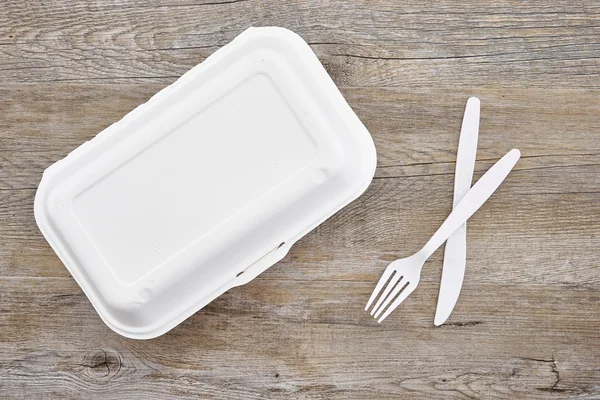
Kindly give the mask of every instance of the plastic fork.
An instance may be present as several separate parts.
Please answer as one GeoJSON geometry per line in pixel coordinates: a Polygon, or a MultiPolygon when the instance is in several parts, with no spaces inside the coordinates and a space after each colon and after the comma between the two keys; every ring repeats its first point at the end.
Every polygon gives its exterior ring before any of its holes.
{"type": "Polygon", "coordinates": [[[461,226],[478,210],[495,191],[508,175],[521,156],[519,150],[513,149],[504,156],[489,169],[465,195],[460,202],[421,250],[409,257],[394,261],[387,267],[371,295],[365,308],[366,312],[386,283],[387,285],[370,313],[380,323],[414,291],[419,282],[422,268],[426,260],[461,226]],[[381,314],[391,302],[393,302],[382,315],[381,314]]]}

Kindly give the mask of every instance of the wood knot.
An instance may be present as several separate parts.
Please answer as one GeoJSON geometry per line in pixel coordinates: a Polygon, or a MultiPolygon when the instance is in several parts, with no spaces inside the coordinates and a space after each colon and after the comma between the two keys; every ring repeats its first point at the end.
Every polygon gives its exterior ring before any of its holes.
{"type": "Polygon", "coordinates": [[[119,353],[113,350],[96,349],[86,353],[86,354],[81,365],[84,369],[85,372],[94,378],[98,378],[111,379],[118,374],[122,366],[122,359],[119,353]]]}

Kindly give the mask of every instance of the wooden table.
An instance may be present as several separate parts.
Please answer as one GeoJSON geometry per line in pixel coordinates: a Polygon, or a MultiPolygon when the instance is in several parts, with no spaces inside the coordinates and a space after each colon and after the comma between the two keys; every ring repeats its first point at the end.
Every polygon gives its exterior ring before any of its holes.
{"type": "Polygon", "coordinates": [[[117,0],[84,2],[7,0],[0,3],[0,398],[105,399],[143,398],[312,399],[519,398],[523,399],[600,398],[600,4],[597,0],[520,2],[512,0],[489,2],[357,0],[265,1],[261,0],[117,0]],[[298,32],[311,46],[375,139],[378,155],[377,175],[365,194],[296,244],[287,257],[248,285],[230,291],[166,335],[150,341],[127,340],[108,329],[38,231],[33,214],[34,193],[45,168],[143,102],[251,25],[280,25],[298,32]],[[510,148],[520,148],[524,156],[503,186],[473,218],[468,227],[468,264],[462,295],[448,323],[438,328],[432,326],[444,254],[439,250],[425,266],[419,288],[386,322],[378,326],[362,308],[387,263],[417,251],[450,211],[458,135],[465,100],[473,94],[482,100],[482,118],[475,179],[510,148]]]}

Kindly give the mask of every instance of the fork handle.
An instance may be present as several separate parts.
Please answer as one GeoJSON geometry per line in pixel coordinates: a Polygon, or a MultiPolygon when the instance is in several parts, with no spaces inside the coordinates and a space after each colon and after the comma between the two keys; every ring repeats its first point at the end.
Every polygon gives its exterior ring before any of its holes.
{"type": "Polygon", "coordinates": [[[446,240],[478,210],[496,190],[508,175],[520,158],[520,151],[514,148],[505,155],[488,170],[464,196],[460,202],[421,250],[418,252],[426,259],[430,257],[446,240]]]}

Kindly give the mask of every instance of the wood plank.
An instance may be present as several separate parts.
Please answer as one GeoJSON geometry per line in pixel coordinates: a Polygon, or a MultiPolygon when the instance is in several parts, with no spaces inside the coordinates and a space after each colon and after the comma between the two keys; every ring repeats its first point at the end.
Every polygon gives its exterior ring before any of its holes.
{"type": "Polygon", "coordinates": [[[162,398],[166,396],[251,399],[284,397],[349,399],[410,397],[415,398],[479,397],[560,398],[594,392],[599,375],[593,363],[600,355],[600,349],[595,345],[600,329],[598,290],[564,290],[553,285],[518,286],[497,284],[466,286],[452,324],[433,330],[432,323],[437,284],[425,283],[386,324],[378,325],[361,309],[372,287],[371,283],[308,281],[301,285],[294,281],[274,281],[259,278],[246,286],[232,290],[165,336],[147,341],[135,341],[122,338],[103,325],[72,279],[0,278],[3,289],[0,322],[3,344],[0,350],[0,383],[6,391],[26,391],[32,396],[54,393],[62,398],[100,398],[110,392],[111,398],[127,398],[135,393],[145,398],[162,398]],[[532,331],[537,332],[535,338],[523,340],[532,331]]]}
{"type": "MultiPolygon", "coordinates": [[[[395,177],[438,174],[453,174],[462,110],[469,95],[477,95],[482,101],[481,135],[478,149],[479,171],[487,170],[488,166],[512,147],[520,148],[524,156],[517,168],[554,168],[575,166],[595,166],[600,152],[600,101],[596,91],[588,90],[462,88],[439,92],[419,89],[342,88],[344,95],[374,137],[378,154],[377,177],[395,177]]],[[[147,100],[164,86],[157,84],[102,85],[84,84],[56,84],[22,85],[0,85],[0,104],[4,113],[0,123],[0,189],[36,188],[44,169],[147,100]]],[[[590,178],[574,176],[578,185],[585,185],[590,178]]],[[[597,185],[597,180],[592,178],[590,185],[597,185]]],[[[551,179],[543,185],[555,185],[551,179]]]]}
{"type": "MultiPolygon", "coordinates": [[[[470,221],[468,233],[469,246],[467,279],[478,283],[505,282],[511,284],[557,284],[572,287],[600,288],[600,275],[597,269],[597,246],[600,230],[600,191],[585,193],[519,193],[527,190],[529,181],[546,181],[563,176],[568,178],[570,174],[552,175],[538,174],[539,170],[515,171],[494,196],[470,221]]],[[[433,176],[397,179],[376,179],[366,194],[299,241],[281,263],[283,268],[271,278],[305,280],[350,280],[375,282],[387,263],[418,250],[450,211],[451,176],[433,176]]],[[[33,189],[0,191],[2,202],[0,209],[0,276],[69,276],[39,232],[33,217],[33,189]]],[[[442,251],[432,257],[422,280],[432,282],[439,281],[438,271],[441,264],[442,251]]],[[[585,174],[585,169],[572,169],[573,175],[585,174]]],[[[600,173],[600,167],[596,167],[589,176],[600,173]]]]}
{"type": "Polygon", "coordinates": [[[595,1],[545,3],[504,0],[488,4],[445,0],[428,6],[419,1],[398,2],[365,0],[349,3],[341,0],[268,2],[257,1],[193,2],[103,2],[78,3],[62,0],[48,3],[8,1],[0,17],[0,82],[20,82],[93,81],[98,83],[156,81],[166,85],[250,26],[280,25],[296,31],[311,44],[339,86],[455,87],[472,86],[598,88],[600,8],[595,1]]]}

